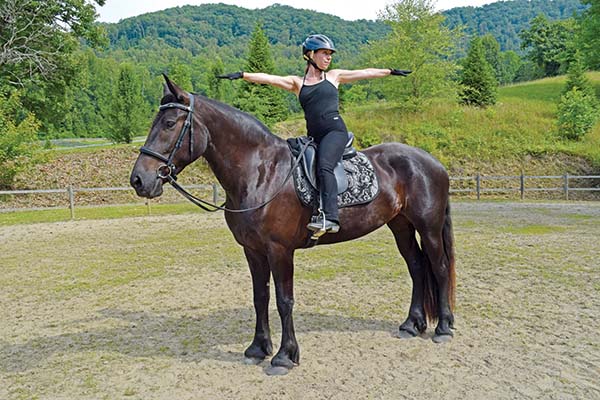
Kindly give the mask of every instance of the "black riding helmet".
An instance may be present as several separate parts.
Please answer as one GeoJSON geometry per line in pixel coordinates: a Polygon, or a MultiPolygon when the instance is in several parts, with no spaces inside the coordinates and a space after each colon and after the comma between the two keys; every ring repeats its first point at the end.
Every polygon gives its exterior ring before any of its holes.
{"type": "Polygon", "coordinates": [[[322,49],[326,49],[335,52],[336,50],[334,44],[332,40],[326,36],[321,34],[315,34],[307,37],[303,43],[302,46],[303,55],[304,59],[308,61],[312,59],[312,57],[309,53],[322,49]]]}

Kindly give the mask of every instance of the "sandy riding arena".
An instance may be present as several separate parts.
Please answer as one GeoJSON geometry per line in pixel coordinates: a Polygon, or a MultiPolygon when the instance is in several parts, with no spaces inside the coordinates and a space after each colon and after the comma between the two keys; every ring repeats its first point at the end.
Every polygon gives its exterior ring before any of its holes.
{"type": "MultiPolygon", "coordinates": [[[[225,226],[223,215],[192,214],[0,227],[0,399],[529,399],[600,399],[600,203],[518,203],[454,202],[453,207],[457,268],[456,336],[451,343],[438,345],[431,341],[432,327],[421,337],[405,341],[396,337],[397,328],[406,316],[410,299],[410,278],[387,227],[357,241],[296,252],[294,318],[302,362],[285,377],[266,376],[267,362],[256,366],[243,364],[243,351],[253,338],[254,320],[250,275],[242,252],[225,226]]],[[[272,295],[270,317],[276,350],[280,339],[280,325],[272,295]]]]}

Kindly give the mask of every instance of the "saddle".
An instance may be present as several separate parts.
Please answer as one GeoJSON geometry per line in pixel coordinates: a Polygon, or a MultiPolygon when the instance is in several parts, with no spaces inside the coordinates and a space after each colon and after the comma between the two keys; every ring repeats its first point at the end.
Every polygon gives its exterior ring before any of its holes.
{"type": "MultiPolygon", "coordinates": [[[[302,159],[300,164],[306,177],[314,189],[319,189],[318,183],[317,166],[317,144],[309,140],[308,137],[300,137],[287,140],[290,148],[296,158],[299,154],[302,148],[310,141],[302,159]]],[[[353,146],[354,136],[353,132],[348,132],[348,139],[341,159],[337,163],[334,169],[334,173],[337,183],[339,195],[348,189],[348,178],[343,165],[342,161],[350,159],[358,154],[356,150],[353,146]]]]}
{"type": "MultiPolygon", "coordinates": [[[[338,188],[338,208],[354,205],[368,203],[379,193],[378,182],[372,165],[367,157],[353,147],[354,135],[349,131],[346,146],[341,159],[335,166],[334,171],[338,188]]],[[[298,166],[293,173],[297,195],[304,205],[315,208],[319,207],[319,189],[317,171],[317,145],[306,137],[286,139],[294,158],[298,157],[303,147],[308,143],[307,147],[298,166]]]]}

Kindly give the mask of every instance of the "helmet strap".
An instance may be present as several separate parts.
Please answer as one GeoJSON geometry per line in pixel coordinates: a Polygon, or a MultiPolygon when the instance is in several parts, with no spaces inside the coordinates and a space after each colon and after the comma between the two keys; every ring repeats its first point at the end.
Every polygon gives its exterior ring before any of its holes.
{"type": "Polygon", "coordinates": [[[308,63],[321,72],[324,72],[324,70],[320,68],[312,58],[307,59],[308,63]]]}

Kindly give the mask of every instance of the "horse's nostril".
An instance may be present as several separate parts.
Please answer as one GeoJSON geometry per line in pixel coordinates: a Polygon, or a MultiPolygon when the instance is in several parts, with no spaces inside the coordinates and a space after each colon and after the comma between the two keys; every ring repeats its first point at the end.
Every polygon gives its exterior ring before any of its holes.
{"type": "Polygon", "coordinates": [[[134,175],[136,176],[132,176],[131,183],[132,187],[136,188],[140,188],[142,185],[142,181],[139,175],[134,175]]]}

